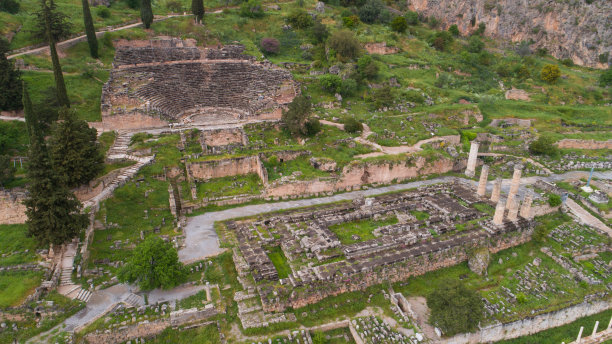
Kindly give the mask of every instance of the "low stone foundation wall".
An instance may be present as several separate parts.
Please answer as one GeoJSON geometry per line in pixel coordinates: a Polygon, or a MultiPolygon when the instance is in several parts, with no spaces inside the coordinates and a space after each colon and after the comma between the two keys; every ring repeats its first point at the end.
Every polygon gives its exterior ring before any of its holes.
{"type": "Polygon", "coordinates": [[[203,161],[191,162],[186,164],[187,171],[191,179],[202,180],[206,180],[230,176],[243,175],[251,173],[255,173],[260,177],[264,184],[268,182],[267,173],[258,155],[253,156],[242,157],[219,160],[203,161]]]}
{"type": "Polygon", "coordinates": [[[612,140],[602,141],[589,140],[571,139],[563,139],[555,143],[560,149],[585,149],[589,150],[604,149],[612,149],[612,140]]]}
{"type": "Polygon", "coordinates": [[[441,340],[442,343],[455,344],[487,343],[496,342],[501,340],[510,339],[533,334],[548,329],[564,325],[572,322],[577,319],[599,313],[608,309],[612,308],[612,303],[608,300],[585,302],[556,311],[535,316],[510,323],[493,325],[486,327],[475,333],[458,335],[447,339],[441,340]]]}

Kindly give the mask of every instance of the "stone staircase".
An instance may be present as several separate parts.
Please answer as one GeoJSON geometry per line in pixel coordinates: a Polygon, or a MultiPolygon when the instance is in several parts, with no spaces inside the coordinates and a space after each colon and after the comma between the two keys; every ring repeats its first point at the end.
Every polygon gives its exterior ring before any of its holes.
{"type": "Polygon", "coordinates": [[[145,304],[143,297],[140,296],[133,293],[131,293],[122,301],[125,303],[130,306],[137,308],[144,306],[145,304]]]}
{"type": "Polygon", "coordinates": [[[86,303],[90,298],[92,294],[89,290],[83,288],[72,281],[72,275],[74,258],[76,254],[77,246],[77,242],[73,241],[67,245],[63,256],[62,256],[60,280],[58,290],[59,293],[71,299],[77,299],[86,303]]]}
{"type": "Polygon", "coordinates": [[[107,160],[109,161],[127,159],[127,154],[131,140],[133,134],[128,132],[123,132],[119,131],[117,135],[113,144],[107,153],[107,160]]]}

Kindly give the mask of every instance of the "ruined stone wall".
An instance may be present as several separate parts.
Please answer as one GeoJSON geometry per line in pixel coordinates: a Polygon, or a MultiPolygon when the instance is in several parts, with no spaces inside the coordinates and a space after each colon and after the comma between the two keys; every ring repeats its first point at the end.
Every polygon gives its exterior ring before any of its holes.
{"type": "Polygon", "coordinates": [[[99,131],[108,131],[125,130],[136,129],[159,128],[167,128],[169,123],[169,122],[157,117],[146,115],[139,112],[134,113],[109,115],[107,116],[102,115],[102,122],[94,122],[90,123],[91,127],[95,128],[99,131]]]}
{"type": "Polygon", "coordinates": [[[471,241],[445,249],[425,253],[407,260],[403,262],[381,267],[373,271],[368,271],[344,277],[340,280],[310,281],[307,290],[293,290],[291,296],[286,295],[286,301],[270,302],[263,302],[264,311],[282,311],[288,307],[298,308],[321,301],[326,297],[338,295],[347,292],[363,290],[368,287],[388,281],[392,283],[404,280],[409,277],[420,275],[439,269],[456,265],[468,259],[467,249],[474,247],[481,246],[487,247],[493,253],[522,244],[530,240],[534,228],[521,228],[518,232],[504,233],[499,233],[489,236],[482,236],[478,241],[471,241]]]}
{"type": "Polygon", "coordinates": [[[126,342],[126,341],[137,338],[150,338],[162,332],[166,328],[170,326],[170,322],[168,318],[147,323],[141,323],[129,326],[126,328],[117,330],[107,333],[91,333],[85,336],[86,342],[90,344],[110,344],[126,342]]]}
{"type": "Polygon", "coordinates": [[[237,129],[225,129],[207,130],[202,132],[202,143],[211,146],[243,145],[247,144],[247,139],[245,134],[241,129],[235,128],[237,129]]]}
{"type": "Polygon", "coordinates": [[[266,191],[267,197],[281,197],[294,195],[313,194],[350,190],[358,188],[362,185],[371,184],[387,184],[418,177],[419,176],[437,173],[446,173],[456,168],[454,161],[446,158],[439,159],[428,163],[425,158],[419,157],[413,160],[397,163],[384,162],[382,163],[362,163],[346,166],[343,170],[340,178],[331,180],[321,180],[299,181],[286,184],[279,184],[271,185],[266,191]]]}
{"type": "Polygon", "coordinates": [[[259,156],[249,156],[247,157],[243,157],[209,161],[205,161],[191,162],[186,165],[188,172],[193,179],[200,180],[205,180],[229,176],[244,175],[251,173],[256,173],[266,185],[267,181],[267,173],[260,160],[259,156]]]}
{"type": "Polygon", "coordinates": [[[82,202],[90,199],[98,195],[102,190],[113,182],[121,173],[123,169],[118,169],[112,171],[105,175],[101,177],[91,181],[86,185],[81,186],[73,190],[78,200],[82,202]]]}
{"type": "Polygon", "coordinates": [[[585,149],[589,150],[602,149],[612,149],[612,140],[602,141],[589,140],[571,139],[562,139],[556,143],[557,147],[563,149],[585,149]]]}
{"type": "Polygon", "coordinates": [[[555,212],[559,210],[561,206],[553,207],[547,204],[541,204],[543,205],[532,206],[531,210],[530,212],[532,217],[540,216],[555,212]]]}
{"type": "Polygon", "coordinates": [[[25,213],[26,209],[25,205],[22,203],[26,196],[24,191],[6,191],[0,190],[0,224],[20,224],[25,223],[27,218],[25,213]]]}
{"type": "MultiPolygon", "coordinates": [[[[608,299],[603,301],[585,302],[556,311],[539,315],[509,323],[492,325],[484,328],[475,333],[465,334],[458,335],[444,340],[441,342],[456,344],[487,343],[496,342],[501,340],[510,339],[533,334],[547,329],[564,325],[572,322],[580,318],[599,313],[608,309],[612,308],[612,303],[608,299]]],[[[585,330],[590,331],[587,327],[585,330]]]]}

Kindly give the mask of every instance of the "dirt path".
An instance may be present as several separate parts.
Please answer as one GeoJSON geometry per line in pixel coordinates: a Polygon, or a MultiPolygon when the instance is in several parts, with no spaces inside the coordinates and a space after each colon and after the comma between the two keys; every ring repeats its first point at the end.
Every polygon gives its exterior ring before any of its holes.
{"type": "Polygon", "coordinates": [[[496,153],[478,153],[478,156],[507,156],[516,158],[520,159],[524,159],[534,165],[539,167],[545,171],[546,173],[550,174],[554,173],[552,171],[540,163],[530,158],[522,157],[508,154],[496,153]]]}
{"type": "Polygon", "coordinates": [[[566,201],[567,206],[573,214],[577,216],[581,221],[590,226],[608,234],[612,238],[612,229],[602,222],[597,218],[589,213],[589,212],[576,202],[572,199],[568,197],[566,201]]]}

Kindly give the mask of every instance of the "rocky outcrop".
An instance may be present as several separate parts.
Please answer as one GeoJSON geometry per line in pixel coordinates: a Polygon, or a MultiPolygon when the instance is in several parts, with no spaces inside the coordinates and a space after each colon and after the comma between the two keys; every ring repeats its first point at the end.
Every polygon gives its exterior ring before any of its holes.
{"type": "Polygon", "coordinates": [[[514,42],[534,40],[532,49],[545,48],[556,58],[571,58],[576,64],[606,69],[607,65],[599,62],[599,55],[612,51],[612,26],[609,25],[612,11],[612,2],[607,0],[593,0],[590,4],[585,1],[514,0],[408,0],[409,8],[427,16],[432,16],[440,20],[444,29],[455,23],[462,34],[470,33],[478,28],[479,23],[486,23],[486,35],[514,42]]]}

